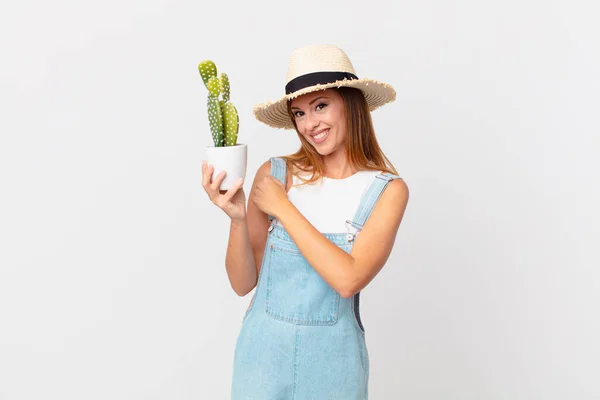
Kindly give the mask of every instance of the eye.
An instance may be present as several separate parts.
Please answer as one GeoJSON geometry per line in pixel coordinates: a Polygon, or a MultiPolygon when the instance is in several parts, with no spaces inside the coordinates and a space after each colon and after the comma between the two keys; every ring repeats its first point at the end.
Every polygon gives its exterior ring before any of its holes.
{"type": "MultiPolygon", "coordinates": [[[[319,103],[316,107],[317,110],[321,110],[323,108],[327,106],[327,104],[325,103],[319,103]],[[318,108],[322,106],[324,107],[320,108],[318,108]]],[[[292,114],[297,118],[301,116],[302,115],[298,115],[298,113],[304,113],[301,111],[296,111],[292,114]]]]}

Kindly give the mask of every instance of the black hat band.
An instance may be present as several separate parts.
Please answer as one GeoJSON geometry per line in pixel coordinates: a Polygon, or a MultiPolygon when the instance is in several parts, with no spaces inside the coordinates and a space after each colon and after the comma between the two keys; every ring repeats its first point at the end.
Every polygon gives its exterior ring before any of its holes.
{"type": "Polygon", "coordinates": [[[290,81],[285,87],[286,95],[295,92],[304,88],[320,84],[328,84],[340,80],[347,79],[351,80],[358,79],[357,75],[347,72],[316,72],[299,76],[290,81]]]}

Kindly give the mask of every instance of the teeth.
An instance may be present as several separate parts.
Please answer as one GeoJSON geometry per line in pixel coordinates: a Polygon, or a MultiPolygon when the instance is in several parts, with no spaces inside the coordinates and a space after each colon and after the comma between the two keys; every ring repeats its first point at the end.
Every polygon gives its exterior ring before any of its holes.
{"type": "Polygon", "coordinates": [[[322,133],[318,135],[314,136],[314,138],[318,140],[319,139],[323,138],[328,132],[328,131],[329,130],[325,131],[322,133]]]}

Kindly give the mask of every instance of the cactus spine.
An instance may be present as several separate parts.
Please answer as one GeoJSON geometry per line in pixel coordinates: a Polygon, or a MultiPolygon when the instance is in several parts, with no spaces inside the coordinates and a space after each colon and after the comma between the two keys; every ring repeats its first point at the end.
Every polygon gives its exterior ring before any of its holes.
{"type": "Polygon", "coordinates": [[[208,92],[207,104],[209,121],[213,140],[215,147],[232,146],[237,145],[237,140],[239,128],[239,116],[236,108],[230,101],[230,85],[228,76],[224,73],[217,77],[217,69],[214,63],[209,60],[204,60],[198,66],[199,72],[208,92]],[[218,98],[222,94],[222,99],[218,98]]]}

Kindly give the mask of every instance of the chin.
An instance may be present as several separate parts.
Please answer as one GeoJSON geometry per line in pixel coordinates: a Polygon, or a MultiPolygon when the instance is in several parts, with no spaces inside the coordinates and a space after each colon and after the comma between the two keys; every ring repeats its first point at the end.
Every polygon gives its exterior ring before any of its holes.
{"type": "Polygon", "coordinates": [[[322,147],[315,147],[315,149],[320,155],[325,156],[330,154],[334,152],[335,148],[331,148],[328,146],[324,148],[322,147]]]}

